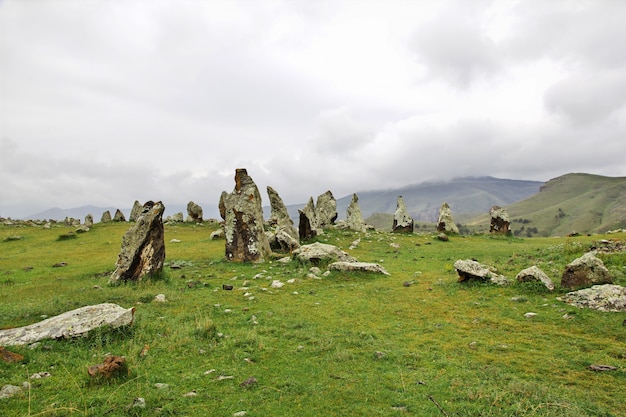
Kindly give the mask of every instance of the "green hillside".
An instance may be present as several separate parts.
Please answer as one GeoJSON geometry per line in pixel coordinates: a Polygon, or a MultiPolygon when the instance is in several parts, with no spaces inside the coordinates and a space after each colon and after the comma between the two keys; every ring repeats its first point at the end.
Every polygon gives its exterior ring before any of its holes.
{"type": "MultiPolygon", "coordinates": [[[[609,177],[579,173],[572,173],[551,180],[541,187],[540,192],[528,198],[506,207],[511,219],[511,228],[514,234],[523,236],[538,235],[545,236],[566,235],[574,232],[583,233],[596,233],[626,227],[626,177],[609,177]]],[[[489,217],[486,213],[467,221],[469,228],[489,228],[489,217]]]]}

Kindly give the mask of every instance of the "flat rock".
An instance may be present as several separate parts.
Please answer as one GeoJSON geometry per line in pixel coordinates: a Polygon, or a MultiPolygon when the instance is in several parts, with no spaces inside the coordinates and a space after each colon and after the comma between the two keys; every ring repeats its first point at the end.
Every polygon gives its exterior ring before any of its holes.
{"type": "Polygon", "coordinates": [[[328,266],[329,270],[335,271],[352,272],[365,272],[382,274],[386,275],[390,275],[383,267],[378,264],[374,263],[358,262],[336,262],[332,263],[328,266]]]}
{"type": "Polygon", "coordinates": [[[626,287],[610,284],[603,285],[595,285],[591,287],[568,293],[556,299],[580,308],[588,308],[600,311],[615,312],[626,312],[626,287]]]}

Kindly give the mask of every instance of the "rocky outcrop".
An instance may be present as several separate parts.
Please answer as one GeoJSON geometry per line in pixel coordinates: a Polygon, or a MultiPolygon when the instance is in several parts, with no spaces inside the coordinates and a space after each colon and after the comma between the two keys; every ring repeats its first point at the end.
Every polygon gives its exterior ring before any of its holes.
{"type": "Polygon", "coordinates": [[[608,270],[600,259],[589,252],[576,259],[566,266],[561,279],[561,285],[563,288],[572,289],[601,284],[608,284],[612,283],[612,278],[608,270]]]}
{"type": "Polygon", "coordinates": [[[107,210],[103,212],[100,222],[103,223],[111,222],[112,219],[111,214],[109,210],[107,210]]]}
{"type": "Polygon", "coordinates": [[[413,233],[414,229],[414,222],[412,218],[409,214],[407,210],[402,196],[399,196],[397,200],[397,207],[394,215],[392,228],[392,232],[399,233],[413,233]]]}
{"type": "Polygon", "coordinates": [[[588,308],[601,311],[614,312],[626,312],[626,288],[618,285],[606,284],[602,285],[595,285],[591,287],[568,293],[557,299],[580,308],[588,308]]]}
{"type": "Polygon", "coordinates": [[[318,235],[320,231],[317,227],[317,222],[314,204],[312,196],[307,203],[303,209],[298,209],[299,215],[299,226],[298,231],[300,240],[307,240],[312,238],[318,235]]]}
{"type": "Polygon", "coordinates": [[[461,282],[473,280],[488,281],[498,285],[507,285],[508,281],[505,277],[497,273],[494,268],[491,268],[473,260],[458,260],[453,264],[459,276],[458,282],[461,282]]]}
{"type": "Polygon", "coordinates": [[[235,176],[235,188],[230,194],[222,192],[219,204],[220,215],[224,219],[225,245],[225,256],[227,260],[238,262],[262,262],[271,256],[270,245],[264,230],[263,223],[264,222],[261,197],[256,185],[245,169],[237,169],[235,176]]]}
{"type": "Polygon", "coordinates": [[[355,231],[362,232],[366,232],[366,226],[361,213],[360,207],[358,203],[358,198],[357,194],[353,194],[351,201],[347,209],[346,224],[349,229],[355,231]]]}
{"type": "Polygon", "coordinates": [[[536,266],[532,266],[521,271],[517,274],[516,279],[519,282],[525,282],[538,281],[544,284],[550,291],[554,291],[554,285],[550,278],[539,268],[536,266]]]}
{"type": "Polygon", "coordinates": [[[118,222],[125,222],[126,220],[125,216],[121,210],[119,209],[117,209],[113,218],[113,221],[118,222]]]}
{"type": "Polygon", "coordinates": [[[122,239],[121,250],[116,265],[116,269],[110,277],[110,282],[127,281],[141,281],[143,277],[158,274],[162,271],[165,255],[164,232],[162,217],[165,207],[161,202],[148,201],[143,206],[142,212],[137,220],[136,224],[127,231],[122,239]]]}
{"type": "Polygon", "coordinates": [[[10,329],[0,330],[0,345],[6,346],[30,344],[41,340],[48,339],[70,338],[84,335],[94,329],[104,326],[114,328],[131,325],[133,321],[135,308],[125,309],[116,304],[108,303],[82,307],[42,321],[27,326],[10,329]]]}
{"type": "Polygon", "coordinates": [[[339,261],[348,262],[357,262],[357,260],[337,247],[333,245],[316,242],[308,245],[303,245],[298,249],[293,252],[293,258],[302,262],[309,262],[315,265],[323,263],[330,263],[339,261]]]}
{"type": "Polygon", "coordinates": [[[490,233],[499,234],[509,234],[510,232],[509,225],[510,227],[510,221],[508,212],[504,208],[497,206],[493,206],[490,210],[490,233]]]}
{"type": "Polygon", "coordinates": [[[129,216],[129,222],[136,222],[142,211],[143,207],[143,206],[139,201],[135,200],[129,216]]]}
{"type": "Polygon", "coordinates": [[[334,225],[335,222],[338,216],[337,209],[337,203],[331,191],[330,190],[318,196],[315,208],[315,215],[317,223],[317,227],[320,228],[328,227],[334,225]]]}
{"type": "Polygon", "coordinates": [[[187,205],[187,215],[188,213],[187,221],[189,222],[198,223],[202,223],[203,221],[203,210],[201,206],[197,204],[192,201],[189,201],[187,205]]]}
{"type": "Polygon", "coordinates": [[[440,208],[439,213],[437,225],[437,231],[442,232],[448,234],[448,233],[459,234],[459,230],[453,219],[451,210],[448,204],[445,201],[440,208]]]}

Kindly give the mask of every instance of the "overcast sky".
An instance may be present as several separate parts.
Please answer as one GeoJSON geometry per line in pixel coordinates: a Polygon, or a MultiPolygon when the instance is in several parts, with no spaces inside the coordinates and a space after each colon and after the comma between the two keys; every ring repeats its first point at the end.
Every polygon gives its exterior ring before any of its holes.
{"type": "Polygon", "coordinates": [[[544,181],[573,171],[626,177],[626,0],[439,1],[417,0],[342,1],[90,0],[0,0],[0,216],[19,218],[54,206],[69,208],[88,204],[129,208],[134,201],[161,200],[167,204],[217,204],[221,191],[233,191],[235,168],[246,167],[267,203],[266,185],[272,185],[287,204],[301,203],[330,189],[337,198],[356,192],[464,176],[483,176],[544,181]]]}

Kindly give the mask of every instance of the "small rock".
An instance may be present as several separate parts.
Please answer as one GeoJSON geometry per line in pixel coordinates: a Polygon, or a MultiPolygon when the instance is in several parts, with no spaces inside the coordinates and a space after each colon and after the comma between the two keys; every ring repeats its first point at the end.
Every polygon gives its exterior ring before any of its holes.
{"type": "Polygon", "coordinates": [[[284,283],[279,280],[273,280],[270,286],[272,288],[280,288],[284,286],[284,283]]]}
{"type": "Polygon", "coordinates": [[[191,391],[187,393],[183,394],[183,397],[193,397],[197,396],[197,392],[194,390],[191,391]]]}
{"type": "Polygon", "coordinates": [[[524,314],[524,317],[529,318],[531,318],[537,316],[537,313],[532,312],[528,312],[524,314]]]}
{"type": "Polygon", "coordinates": [[[597,372],[612,371],[617,370],[617,368],[613,366],[597,364],[593,364],[589,366],[589,369],[594,371],[597,372]]]}
{"type": "Polygon", "coordinates": [[[134,399],[132,407],[135,408],[142,408],[142,409],[146,407],[146,403],[145,399],[141,397],[138,397],[134,399]]]}
{"type": "Polygon", "coordinates": [[[48,372],[43,371],[41,372],[35,373],[30,376],[30,379],[40,379],[49,377],[52,375],[48,372]]]}
{"type": "Polygon", "coordinates": [[[0,390],[0,399],[4,399],[9,398],[17,394],[21,389],[19,386],[16,386],[8,384],[9,385],[4,385],[0,390]]]}
{"type": "Polygon", "coordinates": [[[240,384],[241,387],[249,387],[257,383],[257,379],[254,377],[250,377],[240,384]]]}
{"type": "Polygon", "coordinates": [[[170,243],[179,243],[182,241],[178,239],[172,239],[171,238],[170,243]]]}
{"type": "Polygon", "coordinates": [[[246,415],[248,413],[245,411],[238,411],[240,412],[233,413],[233,417],[242,417],[246,415]]]}
{"type": "Polygon", "coordinates": [[[165,302],[167,301],[165,295],[163,294],[158,294],[154,297],[154,301],[157,302],[165,302]]]}
{"type": "Polygon", "coordinates": [[[165,383],[155,383],[155,387],[158,389],[165,389],[169,388],[169,385],[165,383]]]}

